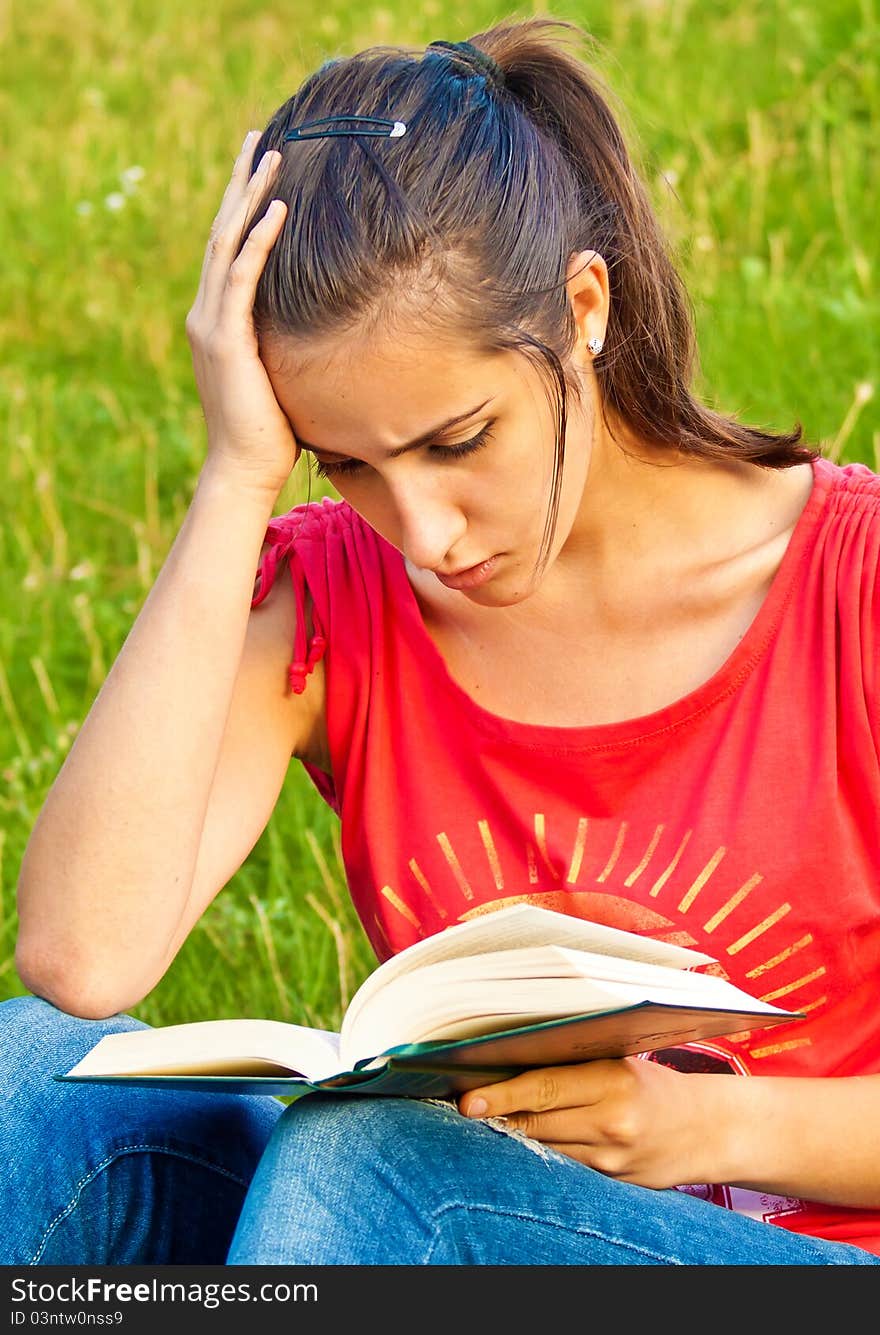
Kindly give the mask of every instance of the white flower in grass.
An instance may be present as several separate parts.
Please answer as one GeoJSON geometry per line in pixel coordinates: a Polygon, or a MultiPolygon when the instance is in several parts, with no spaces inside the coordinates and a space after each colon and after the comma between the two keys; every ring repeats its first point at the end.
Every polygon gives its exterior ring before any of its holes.
{"type": "Polygon", "coordinates": [[[104,203],[106,208],[110,211],[117,212],[124,208],[126,201],[126,195],[120,192],[113,192],[105,197],[104,203]]]}
{"type": "Polygon", "coordinates": [[[80,200],[75,207],[75,211],[78,216],[85,217],[92,214],[94,206],[91,200],[80,200]]]}
{"type": "Polygon", "coordinates": [[[138,184],[143,178],[145,174],[145,169],[140,165],[135,164],[124,169],[120,174],[119,178],[124,192],[127,194],[133,193],[136,189],[138,184]]]}

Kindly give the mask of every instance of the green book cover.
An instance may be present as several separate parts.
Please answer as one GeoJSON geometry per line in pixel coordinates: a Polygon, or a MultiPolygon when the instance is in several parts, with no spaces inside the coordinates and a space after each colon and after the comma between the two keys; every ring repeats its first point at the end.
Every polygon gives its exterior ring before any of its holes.
{"type": "Polygon", "coordinates": [[[264,1061],[265,1073],[234,1071],[218,1074],[59,1074],[53,1078],[74,1083],[122,1084],[139,1088],[276,1096],[289,1099],[316,1093],[426,1098],[454,1096],[469,1089],[512,1077],[525,1069],[643,1053],[702,1039],[799,1020],[800,1013],[775,1009],[737,1010],[645,1002],[596,1014],[570,1016],[463,1039],[402,1044],[327,1077],[309,1080],[298,1074],[272,1073],[264,1061]]]}

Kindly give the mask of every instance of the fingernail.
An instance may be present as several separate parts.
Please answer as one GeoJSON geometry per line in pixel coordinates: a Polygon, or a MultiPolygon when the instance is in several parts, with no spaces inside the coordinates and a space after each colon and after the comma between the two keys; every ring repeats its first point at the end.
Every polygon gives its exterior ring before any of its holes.
{"type": "Polygon", "coordinates": [[[483,1116],[488,1111],[488,1105],[485,1099],[481,1098],[475,1098],[469,1105],[465,1116],[476,1118],[483,1116]]]}

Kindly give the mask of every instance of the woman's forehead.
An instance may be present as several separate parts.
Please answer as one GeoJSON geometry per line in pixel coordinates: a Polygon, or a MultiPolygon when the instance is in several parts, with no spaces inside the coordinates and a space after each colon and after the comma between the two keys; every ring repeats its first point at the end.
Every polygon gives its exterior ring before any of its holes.
{"type": "Polygon", "coordinates": [[[459,416],[462,430],[467,430],[480,412],[485,418],[512,401],[516,371],[500,357],[478,357],[461,351],[438,350],[435,356],[398,353],[393,356],[365,347],[359,356],[352,347],[317,356],[264,356],[275,394],[298,436],[321,452],[343,453],[368,435],[380,449],[398,449],[459,416]]]}
{"type": "Polygon", "coordinates": [[[460,347],[411,348],[375,346],[367,342],[315,349],[277,340],[261,345],[260,353],[278,396],[296,395],[317,405],[342,402],[350,406],[358,404],[371,412],[377,407],[410,404],[428,418],[453,414],[459,401],[467,406],[504,393],[521,371],[508,356],[478,354],[460,347]]]}
{"type": "Polygon", "coordinates": [[[420,328],[381,335],[374,332],[364,334],[357,332],[303,340],[289,335],[266,334],[260,340],[260,354],[268,369],[273,373],[309,378],[319,375],[329,375],[335,378],[348,376],[362,368],[368,368],[370,374],[383,376],[416,375],[441,369],[446,373],[471,373],[477,368],[499,367],[507,358],[507,354],[486,352],[472,346],[463,338],[454,338],[420,328]]]}

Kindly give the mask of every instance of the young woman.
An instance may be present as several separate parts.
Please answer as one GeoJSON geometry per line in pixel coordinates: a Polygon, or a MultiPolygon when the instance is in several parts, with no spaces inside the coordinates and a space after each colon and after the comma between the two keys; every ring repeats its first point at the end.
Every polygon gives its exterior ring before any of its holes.
{"type": "Polygon", "coordinates": [[[187,329],[208,429],[208,452],[184,526],[37,819],[21,870],[18,970],[34,994],[3,1005],[4,1151],[14,1198],[0,1250],[5,1263],[136,1262],[510,1264],[873,1264],[880,1260],[880,1030],[873,1001],[880,971],[880,789],[877,640],[880,479],[862,465],[835,466],[792,435],[765,433],[708,410],[689,391],[694,353],[686,300],[612,114],[565,22],[537,19],[500,25],[466,44],[434,43],[422,54],[382,47],[324,64],[242,149],[216,220],[187,329]],[[125,1013],[156,985],[198,919],[243,861],[269,820],[293,754],[338,814],[350,891],[378,958],[464,918],[519,899],[706,949],[735,984],[805,1013],[802,1021],[644,1060],[633,1057],[531,1072],[442,1105],[417,1101],[201,1097],[54,1086],[47,1073],[73,1063],[105,1032],[141,1024],[125,1013]],[[303,450],[341,494],[272,518],[279,494],[303,450]]]}

